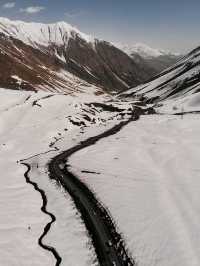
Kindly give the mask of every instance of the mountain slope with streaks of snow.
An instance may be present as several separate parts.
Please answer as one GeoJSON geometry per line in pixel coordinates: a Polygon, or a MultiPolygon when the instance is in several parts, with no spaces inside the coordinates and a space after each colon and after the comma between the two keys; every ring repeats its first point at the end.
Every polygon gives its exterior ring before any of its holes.
{"type": "Polygon", "coordinates": [[[154,71],[155,75],[176,63],[181,57],[181,55],[177,53],[174,53],[158,49],[153,48],[145,44],[141,43],[136,43],[138,44],[128,45],[119,45],[119,48],[128,54],[135,61],[139,64],[147,65],[153,69],[154,69],[154,71]]]}
{"type": "MultiPolygon", "coordinates": [[[[35,90],[44,88],[43,83],[40,76],[43,76],[45,80],[49,81],[49,79],[41,68],[46,69],[55,70],[55,72],[66,71],[85,82],[100,87],[105,91],[122,91],[132,86],[135,86],[148,80],[154,72],[148,65],[142,66],[132,59],[125,53],[108,42],[93,38],[81,32],[74,27],[64,22],[59,22],[52,24],[48,24],[14,21],[4,18],[0,18],[0,70],[2,73],[0,80],[0,86],[11,88],[18,88],[18,83],[13,81],[12,76],[16,76],[23,81],[23,88],[29,90],[35,90]],[[35,74],[35,69],[39,71],[35,74]],[[34,65],[30,64],[33,60],[34,65]],[[8,54],[11,54],[10,58],[8,54]],[[42,75],[39,74],[40,71],[42,75]]],[[[54,90],[56,91],[57,82],[53,82],[54,90]]],[[[54,80],[54,74],[49,76],[51,80],[54,80]]],[[[64,85],[68,87],[67,80],[64,85]]]]}
{"type": "Polygon", "coordinates": [[[38,47],[40,45],[46,47],[53,43],[59,46],[67,45],[69,39],[77,36],[83,39],[88,42],[93,42],[94,40],[92,37],[81,32],[78,29],[63,21],[52,24],[48,24],[29,22],[17,21],[13,21],[6,18],[0,18],[0,32],[17,39],[20,40],[26,44],[34,47],[38,47]]]}
{"type": "Polygon", "coordinates": [[[150,82],[131,89],[121,94],[121,96],[126,97],[134,97],[142,99],[146,102],[164,104],[169,101],[173,104],[175,109],[176,103],[184,102],[186,105],[191,98],[195,99],[200,91],[200,48],[198,47],[180,60],[178,63],[164,71],[150,82]]]}

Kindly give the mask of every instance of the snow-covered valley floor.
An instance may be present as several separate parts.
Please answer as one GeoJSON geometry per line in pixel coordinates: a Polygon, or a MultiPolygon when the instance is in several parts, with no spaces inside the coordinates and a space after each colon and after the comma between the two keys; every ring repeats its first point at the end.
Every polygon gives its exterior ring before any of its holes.
{"type": "MultiPolygon", "coordinates": [[[[83,149],[72,156],[70,162],[72,171],[94,191],[98,198],[109,211],[126,242],[129,251],[139,266],[196,266],[200,264],[200,214],[199,200],[200,188],[200,168],[199,163],[200,153],[199,149],[200,115],[171,116],[164,115],[141,116],[140,120],[132,122],[115,135],[102,139],[93,146],[83,149]]],[[[102,103],[108,101],[109,97],[104,95],[94,96],[94,92],[69,95],[40,93],[18,92],[0,89],[0,155],[1,182],[0,211],[1,215],[0,224],[0,265],[7,266],[44,266],[55,265],[55,259],[50,252],[45,251],[38,244],[38,240],[50,218],[41,211],[42,201],[41,195],[25,180],[24,174],[27,169],[18,160],[29,158],[26,162],[30,164],[32,168],[29,174],[32,181],[36,182],[41,189],[45,191],[48,201],[47,210],[55,215],[57,221],[52,224],[50,231],[43,239],[44,244],[54,247],[62,258],[62,265],[77,266],[97,265],[96,256],[86,229],[70,197],[48,177],[47,164],[52,158],[89,137],[98,135],[114,125],[119,123],[120,117],[118,113],[106,111],[91,104],[95,102],[102,103]]],[[[129,103],[124,103],[127,109],[129,103]]]]}
{"type": "Polygon", "coordinates": [[[99,141],[96,145],[87,148],[73,155],[70,160],[72,172],[79,176],[96,194],[98,198],[109,210],[125,240],[129,250],[139,266],[175,266],[179,265],[190,266],[200,265],[200,206],[199,202],[200,188],[200,166],[199,162],[200,154],[199,148],[200,144],[200,115],[185,115],[182,120],[181,117],[162,115],[140,117],[139,121],[131,123],[115,135],[99,141]]]}
{"type": "Polygon", "coordinates": [[[116,123],[115,118],[111,121],[109,127],[103,122],[116,115],[115,113],[103,112],[86,104],[97,100],[100,103],[106,100],[106,96],[94,96],[94,93],[88,94],[78,94],[75,96],[57,94],[18,92],[1,89],[0,94],[1,101],[0,110],[0,164],[1,174],[0,179],[1,183],[0,210],[1,215],[0,224],[0,265],[5,266],[36,266],[55,265],[55,259],[51,253],[41,248],[38,244],[38,239],[42,235],[45,225],[50,222],[50,217],[41,211],[42,201],[41,195],[29,184],[27,184],[24,175],[26,167],[20,164],[18,160],[29,158],[26,162],[32,166],[32,170],[29,174],[31,180],[37,183],[40,188],[44,190],[48,199],[47,210],[56,216],[56,222],[52,224],[50,231],[44,238],[43,242],[47,245],[54,247],[62,258],[62,265],[76,266],[83,265],[96,265],[96,257],[86,230],[84,225],[69,195],[65,192],[49,179],[47,171],[47,164],[51,158],[65,150],[75,145],[86,138],[98,134],[106,129],[116,123]],[[78,126],[77,123],[84,123],[78,126]]]}

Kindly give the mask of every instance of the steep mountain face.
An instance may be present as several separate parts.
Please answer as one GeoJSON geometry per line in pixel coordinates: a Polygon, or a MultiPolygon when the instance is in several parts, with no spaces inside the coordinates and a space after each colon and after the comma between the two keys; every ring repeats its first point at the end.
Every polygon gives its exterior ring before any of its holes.
{"type": "Polygon", "coordinates": [[[141,65],[142,64],[146,66],[147,65],[152,69],[154,70],[154,74],[157,74],[176,63],[181,57],[180,55],[167,52],[166,52],[162,50],[154,49],[144,44],[136,44],[132,46],[122,46],[122,50],[128,54],[134,61],[141,65]]]}
{"type": "Polygon", "coordinates": [[[139,86],[129,90],[121,94],[121,96],[130,97],[134,97],[139,98],[152,103],[159,102],[172,99],[174,100],[181,99],[185,98],[200,92],[200,47],[198,47],[180,60],[177,64],[163,72],[155,78],[150,82],[139,86]]]}
{"type": "Polygon", "coordinates": [[[42,47],[48,47],[49,45],[54,43],[58,46],[67,45],[68,40],[75,37],[77,34],[81,38],[88,41],[92,41],[92,37],[80,32],[79,30],[64,22],[59,22],[54,24],[30,23],[25,22],[21,21],[12,21],[6,18],[0,18],[0,31],[6,35],[22,41],[22,42],[35,48],[42,47]]]}
{"type": "Polygon", "coordinates": [[[50,91],[61,91],[66,92],[73,91],[77,84],[84,83],[79,79],[72,76],[69,72],[65,71],[61,62],[54,56],[48,56],[44,53],[39,50],[27,45],[20,41],[16,39],[6,37],[4,34],[0,34],[0,86],[5,88],[14,89],[20,89],[37,91],[39,89],[50,91]]]}
{"type": "Polygon", "coordinates": [[[75,39],[70,39],[66,48],[65,49],[61,48],[57,50],[57,54],[65,59],[68,66],[70,72],[89,82],[102,87],[107,90],[111,90],[122,91],[128,88],[133,85],[134,86],[137,84],[141,84],[143,80],[148,80],[152,75],[152,70],[148,67],[142,68],[129,57],[124,53],[109,43],[108,42],[96,40],[92,43],[87,43],[82,39],[77,36],[75,39]]]}
{"type": "Polygon", "coordinates": [[[4,18],[0,18],[0,77],[0,86],[5,87],[13,88],[19,87],[23,89],[34,90],[41,89],[55,91],[72,89],[82,82],[88,83],[102,88],[107,91],[122,91],[142,83],[152,77],[154,71],[147,65],[142,66],[138,64],[125,53],[107,42],[94,39],[78,30],[65,22],[59,22],[55,24],[27,23],[19,21],[11,21],[4,18]]]}

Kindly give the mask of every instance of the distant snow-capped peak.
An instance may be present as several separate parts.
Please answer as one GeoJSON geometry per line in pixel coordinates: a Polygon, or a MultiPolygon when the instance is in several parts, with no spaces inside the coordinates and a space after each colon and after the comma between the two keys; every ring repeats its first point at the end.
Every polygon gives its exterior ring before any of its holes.
{"type": "MultiPolygon", "coordinates": [[[[137,44],[129,45],[119,45],[119,48],[125,52],[129,55],[135,54],[139,54],[142,57],[146,59],[151,58],[167,55],[176,55],[163,50],[152,48],[145,44],[141,43],[135,43],[137,44]]],[[[177,55],[179,54],[175,54],[177,55]]]]}
{"type": "Polygon", "coordinates": [[[145,44],[139,43],[138,43],[134,45],[133,46],[128,48],[127,46],[127,51],[129,50],[130,54],[131,53],[135,52],[139,54],[143,57],[156,57],[161,56],[167,54],[166,52],[158,49],[152,48],[145,44]]]}
{"type": "Polygon", "coordinates": [[[93,38],[90,36],[81,32],[76,28],[65,22],[59,22],[52,24],[48,24],[29,22],[17,21],[13,21],[6,18],[0,18],[0,32],[12,37],[20,40],[29,45],[35,46],[38,45],[47,46],[52,43],[57,45],[61,45],[66,44],[69,39],[78,36],[83,39],[87,42],[92,42],[93,38]]]}

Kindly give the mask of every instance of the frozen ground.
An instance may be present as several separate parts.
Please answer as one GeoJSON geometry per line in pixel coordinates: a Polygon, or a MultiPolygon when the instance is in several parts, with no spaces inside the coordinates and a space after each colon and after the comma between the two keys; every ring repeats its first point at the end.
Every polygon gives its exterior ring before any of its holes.
{"type": "Polygon", "coordinates": [[[199,109],[200,103],[200,93],[196,93],[185,97],[182,97],[178,99],[174,100],[175,99],[167,100],[165,101],[163,105],[156,109],[161,113],[165,113],[172,114],[182,112],[199,112],[200,108],[199,109]]]}
{"type": "MultiPolygon", "coordinates": [[[[140,266],[196,266],[200,264],[200,239],[199,206],[200,180],[199,153],[200,117],[196,115],[174,116],[164,115],[143,116],[139,121],[130,123],[117,134],[100,141],[95,145],[81,151],[71,157],[72,170],[95,191],[98,197],[109,210],[117,225],[118,229],[123,235],[129,250],[140,266]],[[94,173],[81,173],[85,171],[94,173]]],[[[110,99],[106,96],[82,93],[71,95],[19,92],[0,89],[0,149],[1,185],[0,210],[1,214],[0,225],[0,265],[9,266],[38,266],[55,265],[55,260],[51,253],[46,251],[39,247],[37,242],[43,231],[44,226],[49,222],[49,217],[40,211],[42,203],[41,197],[24,178],[25,167],[16,162],[21,159],[28,158],[27,162],[32,166],[30,178],[44,190],[48,199],[47,209],[56,216],[56,221],[52,226],[50,231],[44,239],[44,243],[54,247],[62,258],[62,265],[81,266],[96,265],[96,258],[84,225],[81,220],[69,196],[54,183],[49,181],[46,164],[51,158],[91,136],[95,136],[117,123],[119,118],[117,113],[104,111],[99,107],[89,104],[95,102],[102,103],[110,99]]],[[[185,109],[189,106],[197,111],[199,110],[199,99],[190,97],[189,101],[178,104],[178,110],[183,110],[181,104],[185,104],[185,109]]],[[[162,106],[164,112],[170,111],[169,106],[162,106]]],[[[171,109],[175,109],[172,102],[171,109]]]]}
{"type": "Polygon", "coordinates": [[[129,250],[140,266],[196,266],[200,265],[200,209],[199,205],[200,185],[200,167],[199,163],[200,153],[199,147],[200,143],[200,115],[186,115],[182,118],[173,116],[159,115],[142,117],[138,122],[132,122],[116,135],[100,141],[95,145],[81,151],[72,156],[70,162],[73,172],[79,176],[96,193],[98,198],[107,206],[125,239],[129,250]],[[82,171],[90,171],[94,173],[82,173],[82,171]]]}
{"type": "MultiPolygon", "coordinates": [[[[48,199],[48,203],[47,210],[55,215],[57,220],[52,226],[50,231],[43,241],[46,244],[54,247],[62,258],[62,265],[76,266],[83,265],[95,265],[95,256],[88,237],[85,227],[80,218],[69,196],[48,179],[46,165],[49,160],[63,150],[67,149],[75,145],[82,139],[98,134],[106,129],[104,122],[115,115],[115,113],[104,112],[97,108],[89,106],[85,104],[96,101],[101,102],[106,101],[106,96],[95,96],[92,94],[81,93],[74,96],[57,94],[18,92],[0,89],[0,96],[1,100],[0,111],[0,165],[1,173],[0,180],[1,184],[0,189],[0,211],[1,215],[0,224],[0,265],[5,266],[38,266],[55,265],[55,259],[51,253],[44,250],[40,247],[37,242],[43,231],[44,226],[50,221],[49,217],[41,212],[42,200],[40,195],[31,185],[26,183],[24,173],[27,169],[23,166],[17,163],[18,160],[31,157],[27,162],[33,166],[30,175],[31,180],[38,183],[39,187],[45,191],[48,199]],[[77,124],[82,123],[79,127],[77,124]]],[[[110,126],[117,122],[114,119],[110,126]]]]}

